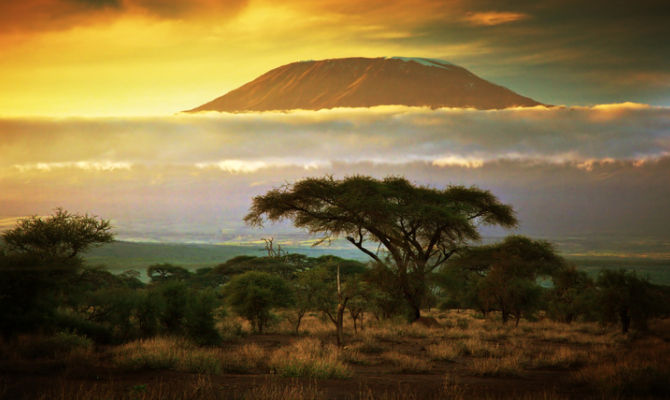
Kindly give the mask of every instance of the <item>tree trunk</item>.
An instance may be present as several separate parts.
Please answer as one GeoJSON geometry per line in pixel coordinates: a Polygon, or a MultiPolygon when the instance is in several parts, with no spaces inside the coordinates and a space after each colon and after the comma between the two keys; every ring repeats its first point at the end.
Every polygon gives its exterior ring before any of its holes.
{"type": "Polygon", "coordinates": [[[625,334],[628,332],[630,325],[630,317],[628,314],[627,310],[621,310],[620,313],[620,318],[622,326],[622,333],[625,334]]]}
{"type": "Polygon", "coordinates": [[[343,303],[338,304],[336,319],[337,346],[340,347],[343,345],[343,323],[344,307],[343,303]]]}
{"type": "Polygon", "coordinates": [[[505,325],[509,318],[509,313],[508,311],[503,309],[502,312],[502,321],[503,325],[504,323],[505,325]]]}
{"type": "Polygon", "coordinates": [[[299,313],[297,319],[295,327],[295,334],[297,335],[299,334],[299,330],[301,323],[301,321],[304,315],[304,313],[299,313]]]}
{"type": "Polygon", "coordinates": [[[417,320],[421,317],[421,311],[419,306],[416,306],[413,304],[410,305],[411,309],[411,313],[410,315],[411,321],[409,322],[413,322],[417,320]]]}
{"type": "Polygon", "coordinates": [[[343,317],[346,305],[347,299],[343,299],[341,287],[340,272],[340,267],[338,264],[337,269],[337,284],[338,304],[336,316],[336,324],[337,346],[339,347],[343,346],[343,317]]]}

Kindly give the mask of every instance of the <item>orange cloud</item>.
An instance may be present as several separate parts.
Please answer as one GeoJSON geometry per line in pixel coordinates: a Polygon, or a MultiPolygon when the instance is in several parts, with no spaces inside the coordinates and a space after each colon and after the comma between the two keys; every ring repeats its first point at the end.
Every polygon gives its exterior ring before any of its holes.
{"type": "Polygon", "coordinates": [[[173,0],[169,1],[155,0],[23,0],[19,1],[0,1],[0,33],[20,33],[62,30],[78,26],[85,26],[112,21],[120,17],[130,15],[141,15],[169,19],[175,19],[195,14],[220,17],[234,15],[247,5],[248,0],[173,0]]]}
{"type": "Polygon", "coordinates": [[[491,11],[487,12],[470,13],[463,19],[470,24],[480,26],[491,26],[509,23],[529,18],[528,14],[512,12],[504,12],[491,11]]]}

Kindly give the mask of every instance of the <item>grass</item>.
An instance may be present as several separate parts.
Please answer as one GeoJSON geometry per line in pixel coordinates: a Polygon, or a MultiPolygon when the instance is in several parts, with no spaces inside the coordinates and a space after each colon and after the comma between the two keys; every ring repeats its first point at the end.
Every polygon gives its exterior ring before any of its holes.
{"type": "Polygon", "coordinates": [[[430,358],[437,361],[454,361],[460,357],[465,354],[465,349],[461,342],[456,343],[450,342],[440,342],[442,343],[428,345],[426,349],[430,358]]]}
{"type": "Polygon", "coordinates": [[[317,400],[325,398],[319,390],[316,380],[306,384],[296,380],[289,382],[280,381],[273,379],[269,379],[263,384],[256,386],[245,393],[244,400],[284,400],[288,399],[295,400],[317,400]]]}
{"type": "Polygon", "coordinates": [[[236,373],[248,373],[266,369],[266,352],[256,344],[247,344],[240,347],[226,349],[216,348],[197,347],[183,340],[169,337],[163,337],[146,340],[140,340],[116,347],[113,351],[113,361],[115,366],[125,371],[154,370],[169,370],[205,374],[236,373]]]}
{"type": "Polygon", "coordinates": [[[511,355],[499,358],[490,357],[480,358],[476,358],[471,361],[470,369],[474,376],[491,377],[520,377],[524,375],[523,361],[522,358],[516,355],[511,355]]]}
{"type": "Polygon", "coordinates": [[[288,346],[280,348],[273,353],[270,359],[269,365],[272,371],[283,377],[335,378],[341,379],[352,377],[352,372],[340,358],[340,352],[335,345],[324,343],[317,339],[313,338],[300,339],[288,346]]]}
{"type": "MultiPolygon", "coordinates": [[[[562,399],[567,397],[552,389],[556,381],[573,398],[670,397],[670,320],[651,321],[649,334],[620,335],[616,328],[590,323],[561,324],[543,319],[533,322],[522,320],[519,326],[501,324],[495,314],[481,320],[471,311],[433,313],[445,327],[437,329],[414,327],[399,321],[369,321],[364,331],[355,334],[350,323],[345,324],[345,347],[335,347],[333,326],[314,315],[305,316],[304,329],[298,336],[282,327],[267,335],[250,335],[245,324],[229,316],[226,323],[240,325],[236,338],[219,347],[199,347],[183,339],[164,337],[137,341],[118,346],[94,348],[87,338],[66,332],[50,336],[30,335],[0,343],[0,372],[12,372],[13,376],[30,373],[52,383],[33,398],[76,399],[206,399],[275,399],[284,398],[307,399],[343,398],[376,399],[490,399],[519,398],[562,399]],[[97,371],[103,368],[110,381],[76,378],[89,367],[97,371]],[[231,379],[241,385],[233,392],[225,386],[231,379]],[[131,380],[129,376],[155,377],[147,382],[131,380]],[[468,324],[458,324],[458,318],[468,320],[468,324]],[[46,360],[44,368],[34,367],[46,360]],[[530,387],[520,382],[533,382],[530,387]],[[432,385],[428,391],[424,383],[432,385]]],[[[16,385],[15,380],[0,379],[0,397],[13,398],[16,385]]]]}
{"type": "Polygon", "coordinates": [[[362,337],[362,341],[358,343],[352,345],[352,347],[362,353],[367,354],[381,354],[384,350],[384,346],[377,341],[374,336],[370,335],[366,335],[362,337]]]}
{"type": "Polygon", "coordinates": [[[598,361],[589,364],[573,374],[573,378],[576,382],[588,385],[604,396],[643,396],[670,397],[670,344],[658,338],[649,338],[631,343],[631,349],[617,357],[600,357],[598,361]]]}
{"type": "Polygon", "coordinates": [[[590,359],[588,352],[567,346],[562,346],[558,348],[552,348],[532,354],[527,354],[527,361],[526,365],[528,368],[541,369],[571,369],[585,365],[590,359]]]}
{"type": "Polygon", "coordinates": [[[387,362],[394,366],[397,370],[397,372],[418,374],[423,373],[428,373],[431,369],[431,364],[427,361],[421,358],[394,351],[390,351],[382,354],[381,357],[387,362]]]}

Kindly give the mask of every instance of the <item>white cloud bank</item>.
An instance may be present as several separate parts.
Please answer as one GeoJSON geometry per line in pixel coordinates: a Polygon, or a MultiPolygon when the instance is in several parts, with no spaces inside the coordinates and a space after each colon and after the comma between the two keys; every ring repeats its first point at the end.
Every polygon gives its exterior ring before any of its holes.
{"type": "Polygon", "coordinates": [[[357,162],[367,161],[400,163],[422,161],[475,167],[494,160],[505,159],[584,163],[600,160],[647,160],[670,155],[670,109],[629,103],[588,107],[541,107],[486,111],[463,109],[431,109],[393,106],[368,109],[342,109],[277,113],[219,114],[183,114],[167,117],[120,119],[27,119],[0,120],[0,149],[3,155],[0,166],[14,165],[18,168],[39,164],[46,167],[82,162],[85,169],[97,165],[101,168],[138,163],[149,165],[176,164],[197,166],[218,165],[227,170],[245,172],[278,165],[321,165],[332,161],[357,162]]]}
{"type": "Polygon", "coordinates": [[[199,232],[219,232],[223,226],[239,225],[252,197],[274,186],[306,176],[368,174],[380,177],[391,174],[405,176],[416,182],[438,186],[450,184],[475,184],[491,190],[518,209],[523,231],[542,234],[598,231],[663,233],[670,224],[670,211],[666,210],[670,179],[670,108],[628,103],[586,107],[540,107],[487,111],[464,109],[431,109],[394,106],[360,109],[234,114],[181,114],[164,117],[128,118],[0,119],[0,218],[47,212],[58,206],[96,213],[119,221],[120,226],[153,226],[157,229],[184,229],[192,234],[199,232]]]}

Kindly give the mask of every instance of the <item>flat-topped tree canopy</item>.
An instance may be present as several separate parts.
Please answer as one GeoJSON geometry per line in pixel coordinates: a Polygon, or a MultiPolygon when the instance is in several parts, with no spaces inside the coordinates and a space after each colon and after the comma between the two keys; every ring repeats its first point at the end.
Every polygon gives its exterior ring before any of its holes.
{"type": "Polygon", "coordinates": [[[293,184],[274,189],[263,195],[255,197],[251,208],[245,219],[248,224],[261,226],[264,219],[272,221],[291,219],[296,227],[307,229],[310,233],[323,235],[323,241],[342,236],[378,263],[392,269],[413,312],[412,318],[420,317],[420,308],[426,289],[425,277],[470,242],[479,239],[478,226],[482,224],[512,227],[518,224],[512,207],[501,203],[491,192],[474,187],[452,186],[442,189],[414,185],[403,177],[390,177],[380,180],[365,176],[353,176],[342,179],[330,177],[304,179],[293,184]],[[375,243],[387,253],[387,258],[366,246],[367,241],[375,243]]]}

